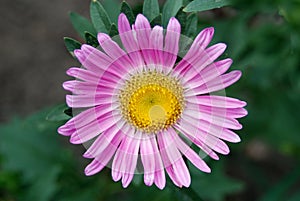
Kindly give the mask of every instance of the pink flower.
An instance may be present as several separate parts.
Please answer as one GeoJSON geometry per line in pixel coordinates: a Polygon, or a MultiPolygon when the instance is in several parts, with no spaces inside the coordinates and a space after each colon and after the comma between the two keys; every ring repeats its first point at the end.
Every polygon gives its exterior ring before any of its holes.
{"type": "Polygon", "coordinates": [[[214,61],[225,51],[226,45],[221,43],[207,47],[213,36],[213,28],[204,29],[195,39],[182,59],[176,64],[178,57],[181,26],[175,18],[170,18],[165,35],[162,26],[151,27],[147,19],[142,14],[138,15],[135,24],[131,26],[124,14],[120,14],[118,23],[119,35],[123,49],[105,33],[98,33],[99,49],[86,45],[82,45],[81,49],[74,52],[84,68],[70,68],[66,73],[78,79],[63,83],[64,88],[74,94],[66,96],[68,107],[84,109],[82,111],[58,129],[59,134],[70,136],[70,142],[74,144],[90,144],[83,157],[94,159],[85,169],[85,175],[94,175],[111,163],[113,181],[122,180],[123,187],[127,187],[132,180],[137,168],[141,162],[144,176],[144,183],[150,187],[153,183],[162,190],[166,184],[165,170],[175,185],[188,187],[191,182],[190,173],[183,159],[182,154],[195,166],[202,171],[209,173],[211,170],[203,160],[189,145],[193,143],[212,158],[218,160],[218,153],[227,155],[230,150],[223,140],[236,143],[240,141],[240,137],[231,130],[242,129],[241,125],[236,119],[247,115],[247,111],[243,107],[247,104],[237,99],[216,95],[210,93],[222,90],[234,83],[241,77],[241,71],[234,71],[224,74],[232,64],[232,59],[214,61]]]}

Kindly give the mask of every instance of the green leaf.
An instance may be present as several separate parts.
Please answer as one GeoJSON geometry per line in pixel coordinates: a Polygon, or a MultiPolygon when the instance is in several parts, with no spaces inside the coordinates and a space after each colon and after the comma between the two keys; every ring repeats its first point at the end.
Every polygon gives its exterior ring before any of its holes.
{"type": "Polygon", "coordinates": [[[197,31],[198,20],[197,13],[193,13],[191,14],[187,17],[186,26],[184,32],[186,36],[190,37],[195,36],[195,35],[197,31]]]}
{"type": "Polygon", "coordinates": [[[214,161],[214,162],[211,167],[213,171],[209,174],[208,174],[201,172],[196,168],[192,165],[189,165],[191,173],[193,180],[191,187],[203,200],[219,201],[223,200],[224,197],[229,194],[238,192],[242,190],[244,186],[241,182],[235,179],[228,177],[225,173],[224,164],[220,161],[214,161]]]}
{"type": "Polygon", "coordinates": [[[81,43],[73,39],[68,37],[64,37],[64,42],[67,49],[74,58],[75,56],[73,52],[74,52],[74,50],[82,48],[81,47],[81,43]]]}
{"type": "Polygon", "coordinates": [[[162,26],[166,28],[170,18],[176,16],[177,13],[182,6],[183,2],[182,0],[175,0],[177,1],[171,0],[167,0],[165,4],[164,5],[162,13],[162,26]]]}
{"type": "Polygon", "coordinates": [[[109,11],[108,14],[108,15],[110,18],[112,23],[116,23],[118,22],[118,18],[120,11],[120,2],[117,0],[105,0],[101,2],[103,3],[102,4],[105,10],[109,11]]]}
{"type": "Polygon", "coordinates": [[[100,2],[96,0],[92,0],[90,4],[90,14],[91,20],[94,26],[98,33],[99,32],[108,33],[109,29],[110,29],[111,23],[110,19],[107,13],[103,7],[100,3],[100,2]]]}
{"type": "Polygon", "coordinates": [[[118,35],[119,33],[116,25],[113,23],[111,26],[109,33],[109,36],[112,37],[118,35]]]}
{"type": "Polygon", "coordinates": [[[154,27],[156,25],[160,25],[161,27],[162,19],[162,15],[161,14],[159,15],[152,20],[150,24],[151,24],[151,27],[154,27]]]}
{"type": "Polygon", "coordinates": [[[145,0],[143,6],[143,14],[147,17],[149,21],[151,21],[159,15],[160,13],[159,7],[158,0],[145,0]]]}
{"type": "Polygon", "coordinates": [[[183,10],[185,12],[189,12],[204,11],[213,9],[218,8],[222,8],[220,7],[226,6],[230,4],[230,0],[194,0],[194,1],[188,4],[183,10]]]}
{"type": "Polygon", "coordinates": [[[86,18],[74,12],[70,12],[70,14],[69,14],[71,22],[74,28],[79,34],[83,39],[84,37],[84,32],[87,31],[91,33],[96,35],[97,33],[94,27],[90,21],[86,18]]]}
{"type": "Polygon", "coordinates": [[[66,114],[66,110],[68,110],[69,109],[67,105],[66,104],[62,104],[56,107],[52,110],[50,112],[46,117],[46,120],[50,121],[54,121],[54,122],[67,120],[71,118],[70,116],[66,114]]]}
{"type": "Polygon", "coordinates": [[[98,47],[99,45],[99,43],[96,37],[90,33],[89,32],[85,32],[85,37],[86,43],[94,47],[98,47]]]}
{"type": "Polygon", "coordinates": [[[123,1],[121,5],[121,7],[120,12],[125,14],[127,17],[130,24],[133,24],[135,20],[135,18],[132,10],[130,6],[127,2],[123,1]]]}
{"type": "Polygon", "coordinates": [[[187,17],[187,13],[183,12],[183,8],[181,8],[178,12],[176,16],[176,18],[179,22],[181,26],[181,30],[183,30],[183,32],[181,33],[185,34],[184,32],[186,25],[187,17]]]}

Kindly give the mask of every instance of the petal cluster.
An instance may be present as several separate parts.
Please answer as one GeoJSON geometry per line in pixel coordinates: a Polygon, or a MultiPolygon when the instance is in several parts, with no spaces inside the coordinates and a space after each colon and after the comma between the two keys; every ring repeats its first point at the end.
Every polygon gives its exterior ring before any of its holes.
{"type": "Polygon", "coordinates": [[[214,28],[208,28],[201,31],[192,43],[188,50],[178,63],[179,45],[181,28],[177,19],[171,17],[165,33],[161,26],[151,27],[149,22],[141,13],[137,17],[135,23],[131,26],[124,14],[120,14],[118,24],[120,44],[104,33],[98,33],[98,40],[100,45],[98,49],[88,45],[82,45],[81,49],[74,52],[83,67],[73,67],[66,71],[68,75],[77,79],[63,83],[64,88],[73,94],[66,96],[66,101],[69,107],[81,109],[79,113],[58,129],[59,134],[70,136],[70,142],[74,144],[90,144],[83,157],[94,159],[85,169],[85,175],[94,175],[110,164],[113,181],[121,180],[123,187],[127,187],[131,182],[135,173],[144,173],[144,183],[149,186],[154,184],[161,189],[166,185],[166,172],[175,185],[188,187],[191,182],[190,173],[184,160],[183,155],[196,167],[202,171],[210,173],[210,169],[200,156],[190,147],[192,143],[196,145],[211,158],[218,160],[218,154],[229,154],[229,149],[225,141],[236,143],[240,141],[240,137],[231,130],[240,130],[242,126],[236,119],[246,116],[247,112],[244,108],[246,103],[237,99],[218,95],[211,95],[211,93],[222,90],[236,82],[241,76],[241,71],[233,71],[226,73],[232,63],[232,59],[216,60],[226,49],[226,45],[221,43],[208,47],[214,32],[214,28]],[[120,92],[133,75],[150,71],[158,72],[177,80],[183,86],[184,106],[179,119],[172,126],[154,133],[147,133],[131,124],[124,118],[119,98],[120,92]]]}

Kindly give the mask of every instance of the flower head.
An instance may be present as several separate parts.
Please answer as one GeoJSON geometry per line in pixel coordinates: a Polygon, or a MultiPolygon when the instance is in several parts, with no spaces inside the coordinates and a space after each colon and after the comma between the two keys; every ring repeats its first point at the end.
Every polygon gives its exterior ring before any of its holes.
{"type": "Polygon", "coordinates": [[[103,33],[98,33],[98,40],[100,45],[98,49],[88,45],[82,45],[81,49],[74,52],[84,68],[70,68],[66,73],[78,79],[63,83],[65,89],[71,91],[73,95],[67,95],[67,103],[70,107],[84,109],[82,111],[58,129],[59,134],[70,136],[71,143],[78,144],[88,143],[89,147],[83,157],[94,159],[85,169],[86,175],[92,175],[100,171],[111,162],[113,181],[121,180],[124,187],[129,185],[136,171],[143,172],[145,184],[150,186],[154,183],[158,188],[163,189],[166,183],[165,170],[175,185],[188,187],[191,182],[189,171],[183,159],[182,154],[196,167],[205,172],[211,171],[203,160],[189,145],[193,143],[213,159],[218,159],[216,152],[222,154],[229,154],[229,149],[223,140],[231,142],[239,142],[241,138],[231,130],[237,130],[242,128],[241,124],[235,119],[245,116],[247,112],[243,107],[247,104],[237,99],[216,95],[210,93],[225,89],[241,77],[241,71],[234,71],[224,74],[229,68],[232,63],[231,59],[215,61],[225,50],[226,45],[221,43],[208,47],[214,32],[213,28],[208,28],[200,32],[188,49],[182,59],[177,62],[180,54],[181,26],[175,18],[171,18],[167,27],[166,34],[161,26],[151,27],[147,19],[141,14],[137,16],[135,24],[131,26],[124,14],[120,14],[118,24],[120,45],[107,35],[103,33]],[[143,168],[138,168],[140,162],[143,168]]]}

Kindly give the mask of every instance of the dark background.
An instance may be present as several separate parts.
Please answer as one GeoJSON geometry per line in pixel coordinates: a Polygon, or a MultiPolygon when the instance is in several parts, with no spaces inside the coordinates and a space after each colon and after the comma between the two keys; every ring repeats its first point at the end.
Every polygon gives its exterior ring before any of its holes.
{"type": "Polygon", "coordinates": [[[1,93],[0,102],[0,121],[6,121],[16,114],[24,116],[41,109],[46,106],[50,106],[64,101],[64,97],[65,93],[61,86],[62,82],[68,78],[65,74],[66,69],[70,66],[76,64],[64,47],[63,36],[70,35],[77,36],[73,29],[68,16],[68,11],[75,11],[87,16],[89,12],[89,2],[80,0],[47,1],[31,0],[2,0],[0,8],[0,39],[1,43],[0,56],[1,65],[0,70],[1,93]]]}

